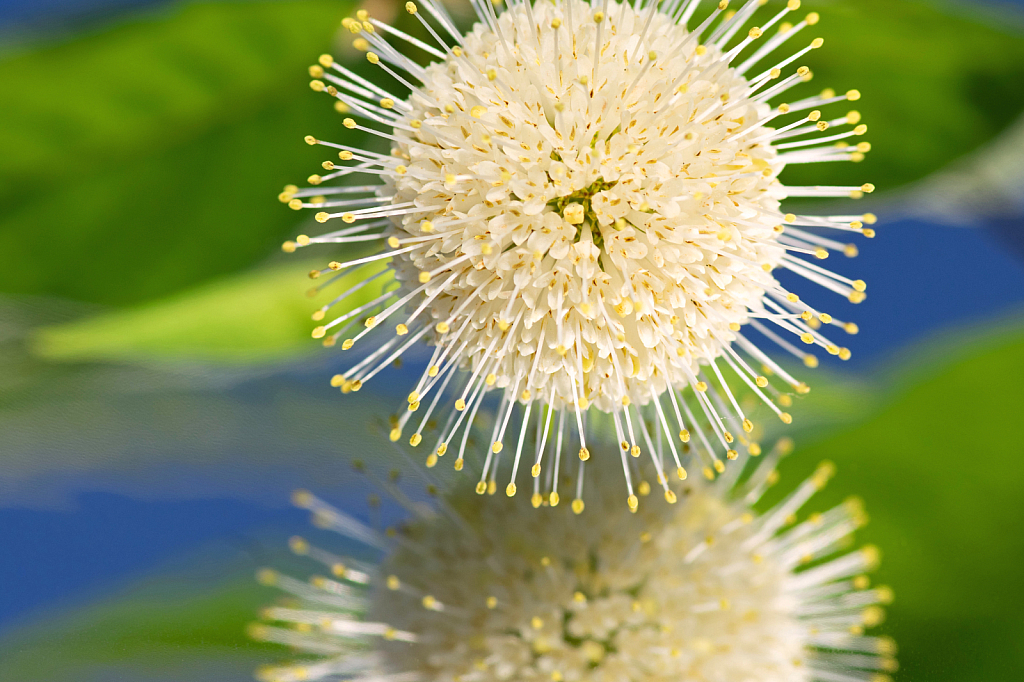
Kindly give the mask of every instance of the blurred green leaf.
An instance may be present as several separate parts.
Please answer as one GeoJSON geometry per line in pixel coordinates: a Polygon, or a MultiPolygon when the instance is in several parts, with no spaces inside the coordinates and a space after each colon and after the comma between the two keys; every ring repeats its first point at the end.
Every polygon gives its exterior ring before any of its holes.
{"type": "Polygon", "coordinates": [[[323,159],[300,141],[305,133],[338,129],[338,115],[306,86],[306,68],[322,52],[331,51],[332,39],[348,4],[331,0],[254,1],[241,3],[183,4],[102,30],[10,57],[0,62],[0,150],[0,291],[45,294],[108,304],[125,304],[150,299],[253,264],[275,249],[295,224],[297,215],[281,207],[275,197],[285,183],[307,176],[323,159]]]}
{"type": "MultiPolygon", "coordinates": [[[[844,164],[812,164],[788,168],[783,177],[788,184],[858,184],[868,180],[885,192],[919,179],[976,148],[1008,127],[1024,109],[1024,38],[1013,24],[997,25],[989,12],[972,19],[966,8],[918,0],[857,0],[853,1],[807,0],[795,15],[800,20],[808,10],[820,12],[820,23],[803,31],[791,44],[795,50],[819,35],[825,39],[824,46],[799,60],[815,73],[813,81],[793,90],[792,101],[830,87],[841,93],[858,88],[864,97],[848,106],[861,112],[870,130],[862,139],[874,145],[864,161],[852,168],[844,164]]],[[[829,112],[842,107],[842,103],[828,107],[829,112]]]]}
{"type": "MultiPolygon", "coordinates": [[[[129,309],[117,310],[82,320],[39,329],[34,340],[34,354],[45,359],[79,361],[114,360],[195,360],[231,362],[254,362],[280,359],[318,350],[321,346],[310,338],[310,332],[318,323],[311,321],[310,313],[356,282],[355,275],[345,275],[330,292],[321,292],[311,299],[302,294],[311,288],[303,273],[313,268],[312,262],[288,261],[292,264],[261,269],[203,285],[193,290],[129,309]]],[[[340,315],[378,296],[386,275],[332,307],[332,315],[340,315]]]]}
{"type": "Polygon", "coordinates": [[[74,608],[20,629],[0,640],[0,679],[23,682],[74,682],[110,680],[185,680],[218,682],[250,680],[257,665],[280,656],[280,648],[255,642],[246,636],[245,625],[256,619],[258,610],[270,600],[266,589],[257,585],[250,572],[234,568],[230,577],[214,585],[200,584],[188,573],[165,575],[148,579],[94,604],[74,608]]]}
{"type": "Polygon", "coordinates": [[[1024,505],[1020,504],[1024,481],[1024,448],[1012,425],[1019,423],[1020,387],[1024,382],[1024,331],[1019,327],[970,348],[965,357],[959,349],[923,366],[864,421],[832,430],[796,452],[780,469],[790,482],[808,474],[821,458],[836,461],[840,473],[816,504],[834,503],[849,494],[862,495],[872,520],[860,537],[878,545],[884,553],[878,579],[895,587],[896,597],[886,629],[902,647],[902,679],[967,682],[1012,678],[1024,668],[1024,650],[1019,645],[1023,629],[1019,610],[1024,601],[1024,586],[1013,567],[1024,565],[1024,505]]]}

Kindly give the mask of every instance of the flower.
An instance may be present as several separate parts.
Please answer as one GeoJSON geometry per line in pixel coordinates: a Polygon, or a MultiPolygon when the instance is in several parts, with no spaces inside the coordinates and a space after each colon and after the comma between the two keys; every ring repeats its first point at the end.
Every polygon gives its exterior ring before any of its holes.
{"type": "Polygon", "coordinates": [[[596,470],[597,490],[588,503],[598,507],[600,524],[557,507],[534,511],[523,498],[485,501],[462,485],[411,520],[401,533],[379,533],[306,492],[296,493],[296,504],[311,511],[316,524],[383,551],[380,563],[352,561],[293,537],[290,547],[311,563],[320,563],[331,575],[304,582],[264,568],[258,578],[291,594],[292,600],[264,610],[264,622],[251,627],[256,638],[289,645],[306,655],[294,663],[265,668],[259,678],[267,682],[336,679],[439,682],[505,680],[520,682],[650,680],[878,682],[895,668],[893,641],[864,632],[881,621],[892,594],[888,587],[870,587],[865,573],[876,566],[879,552],[871,546],[848,552],[852,532],[866,521],[860,502],[852,500],[796,523],[795,514],[834,472],[828,462],[761,515],[752,507],[777,478],[774,465],[787,444],[777,446],[741,481],[739,465],[720,477],[673,484],[678,504],[644,503],[637,514],[625,513],[618,504],[618,483],[603,469],[596,470]]]}
{"type": "Polygon", "coordinates": [[[387,243],[379,253],[334,262],[310,275],[330,282],[356,270],[358,283],[315,312],[314,337],[347,350],[373,337],[368,353],[331,381],[344,392],[356,391],[422,340],[434,348],[391,431],[395,441],[409,425],[411,445],[420,444],[436,410],[446,415],[427,464],[459,445],[456,467],[461,470],[469,429],[488,396],[500,393],[482,483],[521,421],[512,481],[523,457],[522,437],[532,416],[544,437],[533,446],[532,473],[539,475],[553,413],[569,425],[580,460],[590,459],[585,422],[589,408],[612,415],[623,450],[636,457],[653,448],[643,420],[652,420],[668,439],[678,476],[685,477],[683,447],[693,434],[701,461],[721,470],[724,458],[736,458],[735,439],[754,427],[737,397],[739,389],[754,393],[787,424],[790,393],[810,390],[755,344],[766,339],[814,367],[818,359],[782,337],[788,334],[846,360],[850,354],[823,331],[823,324],[854,334],[858,328],[804,302],[774,276],[783,269],[859,303],[866,286],[813,263],[835,249],[854,256],[857,248],[822,235],[823,230],[872,236],[873,216],[786,214],[779,205],[787,197],[858,197],[874,187],[784,186],[778,176],[790,164],[861,159],[869,144],[847,142],[867,131],[856,111],[829,118],[818,107],[861,97],[855,89],[839,96],[830,91],[785,104],[779,98],[813,74],[796,60],[823,44],[820,37],[775,64],[768,56],[819,20],[813,12],[794,25],[783,20],[801,5],[793,0],[759,27],[745,28],[762,2],[751,0],[730,15],[723,0],[692,30],[687,28],[701,2],[621,4],[604,0],[599,11],[579,0],[512,4],[501,14],[486,0],[473,2],[480,22],[462,36],[437,0],[405,4],[432,42],[424,42],[361,11],[344,23],[384,80],[409,93],[404,98],[325,56],[311,69],[313,89],[331,94],[347,128],[390,144],[391,155],[308,137],[307,142],[335,152],[347,164],[323,163],[329,174],[310,176],[310,189],[287,188],[280,198],[294,208],[313,208],[320,223],[339,221],[343,227],[316,237],[301,236],[285,244],[286,252],[312,244],[387,243]],[[377,298],[328,320],[331,309],[384,272],[393,278],[377,298]],[[325,186],[327,182],[368,175],[384,184],[325,186]],[[425,66],[398,49],[400,44],[437,61],[425,66]]]}

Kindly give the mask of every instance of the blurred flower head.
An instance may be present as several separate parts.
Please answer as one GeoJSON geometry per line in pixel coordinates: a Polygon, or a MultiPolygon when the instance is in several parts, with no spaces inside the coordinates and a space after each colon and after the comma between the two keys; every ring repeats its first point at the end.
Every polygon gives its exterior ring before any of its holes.
{"type": "MultiPolygon", "coordinates": [[[[786,104],[784,94],[813,75],[797,61],[824,41],[802,37],[819,20],[813,12],[790,24],[797,0],[752,26],[760,2],[748,2],[732,13],[722,1],[697,22],[698,1],[634,6],[615,2],[516,3],[501,14],[486,0],[474,4],[480,21],[463,36],[441,5],[431,0],[405,6],[426,42],[361,12],[344,22],[381,76],[369,81],[326,55],[312,69],[313,89],[331,94],[347,128],[387,142],[391,155],[308,137],[307,142],[338,153],[305,188],[287,187],[281,198],[295,208],[313,208],[320,223],[340,223],[340,229],[286,243],[286,251],[309,245],[385,241],[386,249],[311,272],[327,286],[348,272],[360,272],[357,282],[315,313],[314,337],[347,350],[373,338],[368,352],[332,381],[345,392],[356,391],[421,340],[435,347],[391,432],[418,445],[438,408],[443,422],[430,456],[435,460],[457,444],[460,468],[467,439],[458,440],[492,391],[500,392],[484,470],[499,464],[516,406],[523,421],[513,467],[517,471],[531,414],[546,436],[553,409],[575,429],[580,460],[590,459],[585,418],[590,407],[612,415],[623,451],[637,457],[648,447],[638,424],[647,416],[667,436],[677,472],[686,476],[677,441],[688,442],[699,418],[711,426],[697,438],[706,459],[736,458],[736,434],[754,427],[737,398],[738,391],[752,391],[786,424],[789,393],[810,390],[755,344],[770,341],[814,367],[817,358],[797,346],[816,346],[844,359],[850,355],[823,328],[854,333],[857,328],[801,301],[774,276],[784,269],[859,303],[866,286],[816,264],[834,249],[852,257],[857,249],[822,233],[871,235],[871,215],[796,215],[780,208],[788,197],[859,197],[873,186],[785,186],[778,175],[790,164],[861,159],[868,146],[848,142],[867,131],[856,111],[825,115],[819,107],[860,98],[857,90],[838,95],[830,91],[786,104]],[[332,308],[382,275],[389,279],[380,296],[328,319],[332,308]],[[347,180],[367,175],[383,184],[348,185],[347,180]],[[436,60],[426,67],[417,62],[424,53],[436,60]],[[680,394],[691,387],[692,407],[680,394]]],[[[533,468],[541,468],[544,443],[537,439],[533,468]]]]}
{"type": "Polygon", "coordinates": [[[596,487],[589,503],[599,508],[597,516],[576,517],[563,507],[536,511],[521,497],[487,502],[462,485],[425,508],[396,491],[396,497],[416,513],[400,531],[378,532],[306,492],[296,493],[295,503],[311,511],[316,524],[381,550],[380,563],[354,561],[293,537],[291,549],[329,574],[304,582],[265,568],[258,579],[291,595],[264,612],[264,622],[251,628],[255,638],[290,645],[305,655],[296,662],[263,669],[261,679],[272,682],[331,678],[401,681],[568,680],[813,680],[854,682],[883,679],[895,667],[893,642],[864,632],[881,621],[891,593],[887,587],[871,588],[865,573],[877,565],[878,551],[870,547],[848,552],[852,534],[866,519],[856,499],[796,523],[796,514],[834,472],[828,463],[762,514],[753,506],[778,477],[773,466],[788,444],[782,443],[744,474],[742,465],[711,481],[701,478],[673,485],[678,503],[644,502],[637,514],[626,513],[618,503],[618,483],[602,469],[595,473],[596,487]]]}

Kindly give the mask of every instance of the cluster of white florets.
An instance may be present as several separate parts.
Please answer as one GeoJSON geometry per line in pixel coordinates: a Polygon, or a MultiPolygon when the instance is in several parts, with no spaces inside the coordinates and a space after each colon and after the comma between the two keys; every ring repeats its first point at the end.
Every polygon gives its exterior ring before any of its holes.
{"type": "Polygon", "coordinates": [[[424,69],[422,94],[415,93],[396,128],[394,155],[407,160],[385,189],[395,203],[428,210],[395,217],[397,236],[418,246],[394,258],[403,292],[422,288],[441,337],[453,329],[467,345],[462,364],[473,369],[485,366],[498,387],[543,398],[558,406],[584,400],[607,412],[627,400],[643,405],[670,386],[686,386],[708,360],[718,357],[751,312],[762,312],[765,291],[779,286],[771,273],[785,252],[776,243],[780,201],[787,193],[776,177],[785,165],[746,123],[768,118],[772,106],[751,97],[749,81],[736,74],[717,46],[705,47],[665,14],[641,15],[628,5],[609,4],[607,22],[597,22],[591,4],[570,0],[560,4],[514,5],[497,19],[501,35],[479,24],[466,36],[460,52],[424,69]]]}
{"type": "MultiPolygon", "coordinates": [[[[820,37],[773,65],[767,57],[819,20],[813,12],[794,25],[784,20],[801,6],[790,0],[758,27],[750,25],[761,3],[754,0],[729,13],[726,0],[703,9],[700,0],[670,3],[514,2],[500,16],[487,0],[472,0],[480,22],[464,35],[435,0],[405,7],[434,42],[429,44],[362,11],[342,22],[370,61],[408,94],[400,97],[324,55],[311,70],[313,89],[332,95],[348,129],[389,141],[391,154],[306,137],[308,143],[331,148],[348,166],[325,161],[326,175],[310,176],[311,188],[288,187],[280,198],[295,209],[316,208],[319,223],[340,219],[340,229],[284,244],[288,252],[307,245],[386,241],[387,249],[313,270],[312,278],[328,277],[313,293],[351,272],[350,287],[314,313],[314,336],[347,352],[373,333],[374,343],[331,383],[345,392],[356,391],[417,344],[427,341],[434,349],[390,429],[396,441],[412,421],[411,446],[438,431],[426,464],[457,448],[454,466],[459,471],[480,408],[494,425],[479,486],[492,487],[507,437],[519,432],[507,493],[513,495],[522,460],[536,478],[570,441],[582,461],[590,459],[586,430],[588,408],[611,414],[621,454],[654,456],[655,443],[667,439],[677,477],[685,479],[688,452],[719,472],[754,430],[736,389],[748,390],[786,424],[792,394],[810,390],[752,340],[766,339],[814,367],[814,345],[845,360],[851,353],[828,338],[826,326],[856,334],[857,328],[805,303],[774,276],[782,268],[858,303],[866,286],[813,263],[835,250],[853,256],[857,248],[822,235],[825,230],[870,235],[873,215],[794,215],[779,208],[787,197],[859,197],[873,186],[784,186],[777,177],[788,164],[862,159],[869,146],[844,142],[867,131],[856,110],[829,121],[817,107],[860,98],[854,89],[841,96],[829,90],[788,103],[771,102],[812,77],[796,60],[822,45],[820,37]],[[405,42],[437,59],[424,67],[391,43],[405,42]],[[350,296],[376,282],[370,302],[352,306],[350,296]],[[378,177],[384,184],[350,185],[348,177],[378,177]],[[523,438],[538,433],[532,455],[523,438]]],[[[626,474],[630,508],[637,499],[626,474]]]]}
{"type": "MultiPolygon", "coordinates": [[[[485,500],[464,489],[448,497],[435,514],[409,524],[378,567],[363,572],[346,560],[311,548],[304,540],[293,541],[293,548],[331,565],[335,579],[316,578],[311,586],[271,574],[263,579],[280,585],[303,601],[297,606],[267,609],[268,624],[257,627],[256,635],[332,656],[265,670],[264,679],[275,682],[326,677],[344,671],[357,678],[448,682],[655,681],[698,679],[710,682],[832,680],[867,681],[894,667],[892,642],[863,632],[882,619],[880,604],[892,598],[888,588],[870,588],[863,574],[878,562],[873,547],[837,556],[865,517],[855,500],[791,526],[796,511],[832,474],[828,464],[767,513],[758,516],[750,506],[774,479],[770,461],[736,489],[734,476],[676,486],[678,504],[643,504],[637,514],[627,514],[618,503],[617,484],[600,474],[590,504],[598,508],[600,524],[553,507],[535,512],[525,500],[485,500]],[[356,594],[367,595],[361,617],[335,606],[356,594]],[[289,630],[287,623],[308,625],[289,630]]],[[[352,535],[352,520],[307,494],[299,499],[326,525],[352,535]]]]}

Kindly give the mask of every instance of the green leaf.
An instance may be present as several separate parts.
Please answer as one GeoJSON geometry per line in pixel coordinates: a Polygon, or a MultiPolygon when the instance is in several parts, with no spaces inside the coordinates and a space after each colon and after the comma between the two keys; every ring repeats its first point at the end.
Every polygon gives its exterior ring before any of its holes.
{"type": "Polygon", "coordinates": [[[250,680],[257,665],[281,659],[281,648],[258,643],[246,637],[245,625],[256,620],[259,609],[274,598],[272,593],[257,585],[250,570],[240,570],[236,563],[227,570],[229,577],[210,584],[209,576],[196,576],[187,571],[149,577],[96,603],[71,609],[15,631],[0,639],[0,679],[27,682],[66,682],[104,679],[221,681],[250,680]]]}
{"type": "Polygon", "coordinates": [[[965,682],[1007,679],[1024,668],[1020,606],[1024,601],[1024,587],[1016,569],[1024,563],[1024,504],[1024,449],[1014,427],[1020,421],[1020,387],[1024,381],[1024,331],[1019,327],[974,345],[964,357],[949,344],[940,360],[923,366],[893,394],[879,397],[876,413],[859,423],[837,428],[799,449],[781,468],[787,490],[824,458],[838,464],[838,476],[816,502],[821,509],[851,494],[862,496],[872,520],[859,538],[878,544],[884,556],[878,579],[894,588],[897,596],[884,630],[901,644],[902,678],[965,682]]]}
{"type": "Polygon", "coordinates": [[[254,264],[292,234],[297,216],[275,201],[284,184],[307,176],[324,159],[301,142],[303,134],[340,128],[336,112],[307,87],[307,66],[329,49],[347,5],[329,0],[254,1],[250,2],[175,5],[162,13],[119,23],[110,28],[4,59],[0,64],[0,107],[5,121],[0,130],[0,291],[52,295],[105,304],[125,304],[150,299],[254,264]]]}
{"type": "MultiPolygon", "coordinates": [[[[37,330],[33,344],[34,354],[45,359],[67,361],[114,360],[118,361],[193,360],[236,363],[272,361],[320,350],[320,344],[310,339],[310,332],[318,324],[311,320],[310,313],[356,282],[353,275],[344,276],[328,291],[311,298],[303,294],[312,288],[303,274],[314,267],[312,263],[288,260],[290,264],[262,269],[206,284],[192,290],[133,308],[113,311],[81,320],[37,330]]],[[[385,276],[348,297],[330,310],[332,315],[340,315],[380,295],[385,276]]]]}
{"type": "MultiPolygon", "coordinates": [[[[809,10],[820,12],[820,23],[803,31],[792,42],[793,48],[803,47],[815,37],[824,37],[824,46],[798,61],[814,71],[813,81],[792,91],[793,101],[830,87],[841,93],[857,88],[864,96],[847,108],[860,111],[869,129],[864,137],[855,139],[873,144],[865,160],[852,168],[846,164],[814,164],[788,168],[782,179],[789,184],[833,184],[854,185],[869,181],[885,192],[915,181],[975,149],[1007,128],[1024,109],[1024,36],[1011,24],[998,25],[989,13],[968,16],[968,10],[917,0],[858,0],[851,2],[808,0],[795,15],[797,21],[809,10]]],[[[842,111],[842,102],[828,107],[827,112],[842,111]]]]}

